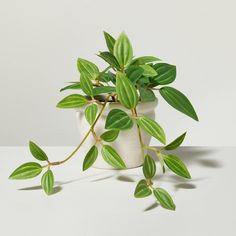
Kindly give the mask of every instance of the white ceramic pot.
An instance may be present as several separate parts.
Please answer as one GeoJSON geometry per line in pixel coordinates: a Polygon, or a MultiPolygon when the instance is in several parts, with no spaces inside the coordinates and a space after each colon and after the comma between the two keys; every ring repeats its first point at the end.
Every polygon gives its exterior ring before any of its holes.
{"type": "MultiPolygon", "coordinates": [[[[143,165],[143,160],[140,147],[138,132],[135,122],[132,128],[124,131],[120,131],[118,138],[113,142],[106,144],[112,145],[122,158],[128,168],[134,168],[143,165]]],[[[119,109],[124,110],[127,114],[131,114],[130,110],[126,109],[118,103],[108,103],[102,115],[96,124],[94,130],[99,137],[105,131],[105,124],[106,118],[109,112],[113,109],[119,109]]],[[[151,102],[139,103],[137,107],[137,112],[139,116],[143,115],[155,119],[155,108],[157,105],[157,100],[151,102]]],[[[76,114],[79,131],[81,138],[86,134],[90,127],[85,117],[84,112],[85,108],[80,108],[76,110],[76,114]]],[[[93,167],[97,168],[108,169],[115,169],[105,162],[101,154],[101,145],[97,144],[99,152],[97,159],[93,165],[93,167]]],[[[95,142],[95,141],[91,133],[82,147],[86,154],[91,147],[95,142]]],[[[149,145],[151,139],[150,135],[147,134],[141,130],[142,137],[144,145],[149,145]]]]}

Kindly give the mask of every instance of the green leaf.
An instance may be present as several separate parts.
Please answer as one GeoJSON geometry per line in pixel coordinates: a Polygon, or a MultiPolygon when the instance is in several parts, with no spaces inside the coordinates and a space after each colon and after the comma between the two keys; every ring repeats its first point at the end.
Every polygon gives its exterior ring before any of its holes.
{"type": "Polygon", "coordinates": [[[38,160],[43,161],[47,161],[48,159],[47,155],[46,154],[38,145],[31,141],[29,143],[29,148],[32,155],[38,160]]]}
{"type": "Polygon", "coordinates": [[[131,64],[134,65],[144,65],[144,64],[156,61],[160,61],[160,59],[152,56],[142,56],[144,57],[139,57],[132,60],[131,64]]]}
{"type": "Polygon", "coordinates": [[[46,194],[49,195],[53,193],[54,180],[54,176],[52,171],[51,170],[47,170],[43,175],[41,179],[41,185],[46,194]]]}
{"type": "Polygon", "coordinates": [[[115,45],[115,39],[108,33],[104,31],[104,35],[106,43],[107,46],[110,52],[113,53],[114,43],[115,45]]]}
{"type": "Polygon", "coordinates": [[[95,87],[93,90],[93,95],[95,96],[101,94],[107,93],[111,93],[116,92],[116,88],[112,86],[101,86],[99,87],[95,87]]]}
{"type": "Polygon", "coordinates": [[[71,95],[70,95],[61,100],[57,105],[58,108],[76,108],[84,106],[88,102],[86,98],[83,96],[79,94],[73,94],[71,95]]]}
{"type": "Polygon", "coordinates": [[[149,65],[140,65],[140,66],[143,70],[143,76],[148,77],[153,77],[157,75],[157,72],[149,65]]]}
{"type": "Polygon", "coordinates": [[[174,203],[171,197],[167,191],[161,188],[157,188],[153,191],[155,198],[156,196],[156,198],[160,203],[162,207],[167,208],[165,209],[175,210],[175,208],[176,208],[174,203]]]}
{"type": "Polygon", "coordinates": [[[102,155],[105,161],[109,164],[115,168],[119,169],[123,169],[127,167],[126,166],[119,154],[117,153],[115,149],[108,145],[103,145],[102,150],[102,155]]]}
{"type": "Polygon", "coordinates": [[[96,146],[94,146],[96,145],[92,146],[86,155],[84,160],[83,163],[83,171],[84,171],[91,167],[96,160],[98,155],[98,150],[96,146]]]}
{"type": "Polygon", "coordinates": [[[156,173],[156,164],[154,160],[148,155],[146,155],[144,160],[143,169],[143,173],[146,179],[150,179],[154,177],[156,173]]]}
{"type": "Polygon", "coordinates": [[[127,113],[119,109],[112,109],[109,113],[106,119],[105,128],[108,129],[113,129],[124,130],[132,128],[133,124],[133,122],[131,118],[129,117],[127,113]]]}
{"type": "Polygon", "coordinates": [[[148,117],[142,116],[140,117],[138,117],[137,120],[138,125],[149,134],[154,137],[162,143],[164,144],[166,143],[166,139],[164,131],[160,125],[155,121],[148,117]]]}
{"type": "Polygon", "coordinates": [[[85,110],[85,115],[86,119],[91,126],[95,120],[97,114],[98,108],[96,104],[91,104],[93,105],[89,105],[85,110]]]}
{"type": "Polygon", "coordinates": [[[117,90],[118,97],[122,105],[129,109],[131,109],[135,108],[138,103],[138,95],[135,87],[132,82],[128,79],[127,78],[123,73],[119,72],[118,71],[116,78],[116,92],[117,90]]]}
{"type": "Polygon", "coordinates": [[[106,52],[100,52],[100,54],[98,56],[102,58],[104,60],[110,65],[115,68],[119,69],[120,67],[119,63],[115,57],[112,53],[108,52],[104,51],[106,52]]]}
{"type": "Polygon", "coordinates": [[[119,134],[119,130],[115,130],[114,128],[114,130],[110,130],[103,133],[100,137],[101,139],[107,142],[112,142],[117,138],[119,134]]]}
{"type": "Polygon", "coordinates": [[[152,90],[146,87],[140,86],[139,87],[140,98],[142,102],[146,102],[155,101],[156,99],[156,97],[152,90]]]}
{"type": "Polygon", "coordinates": [[[146,180],[142,179],[144,180],[140,180],[137,185],[135,190],[134,195],[137,198],[143,198],[148,196],[152,194],[152,192],[150,188],[148,186],[146,180]]]}
{"type": "Polygon", "coordinates": [[[191,179],[191,176],[185,165],[177,156],[171,155],[167,155],[165,156],[164,157],[164,161],[167,166],[168,166],[168,168],[178,175],[185,178],[191,179]]]}
{"type": "Polygon", "coordinates": [[[130,42],[128,38],[125,33],[121,33],[117,40],[116,41],[114,47],[114,55],[119,63],[122,69],[123,68],[131,62],[133,55],[133,50],[130,42]]]}
{"type": "Polygon", "coordinates": [[[156,85],[164,85],[172,83],[175,80],[176,76],[176,66],[164,63],[157,63],[159,64],[155,64],[153,67],[157,73],[157,76],[150,81],[156,85]]]}
{"type": "Polygon", "coordinates": [[[131,82],[135,84],[141,77],[143,73],[144,70],[140,67],[138,66],[129,66],[126,71],[126,74],[128,78],[131,82]]]}
{"type": "Polygon", "coordinates": [[[67,86],[60,89],[60,92],[71,89],[76,89],[74,90],[79,89],[81,89],[80,82],[76,82],[78,83],[74,83],[72,84],[67,86]]]}
{"type": "Polygon", "coordinates": [[[186,135],[186,132],[184,133],[177,138],[169,144],[163,149],[167,150],[173,150],[179,147],[182,143],[186,135]]]}
{"type": "Polygon", "coordinates": [[[81,88],[85,94],[90,95],[88,96],[93,96],[93,85],[90,79],[87,77],[82,73],[81,72],[80,82],[81,88]]]}
{"type": "Polygon", "coordinates": [[[166,101],[167,103],[179,111],[183,113],[197,121],[198,121],[198,118],[196,113],[192,105],[186,96],[182,93],[176,89],[169,87],[165,86],[167,87],[163,87],[159,90],[161,95],[166,101]]]}
{"type": "Polygon", "coordinates": [[[10,179],[14,179],[19,180],[32,178],[38,175],[42,172],[42,168],[40,164],[33,162],[29,162],[20,166],[15,170],[13,172],[9,177],[10,179]]]}
{"type": "Polygon", "coordinates": [[[78,58],[77,65],[79,72],[81,73],[87,78],[91,80],[95,80],[99,75],[99,70],[97,66],[93,63],[89,61],[84,59],[78,58]]]}

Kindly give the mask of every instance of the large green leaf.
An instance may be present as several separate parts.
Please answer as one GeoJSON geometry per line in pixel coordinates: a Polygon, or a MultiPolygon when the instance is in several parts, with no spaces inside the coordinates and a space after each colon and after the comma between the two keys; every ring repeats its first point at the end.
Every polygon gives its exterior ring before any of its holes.
{"type": "Polygon", "coordinates": [[[148,196],[152,194],[152,192],[150,188],[148,186],[146,180],[142,179],[144,180],[140,180],[137,185],[135,190],[134,195],[137,198],[143,198],[148,196]]]}
{"type": "Polygon", "coordinates": [[[113,53],[114,43],[115,45],[115,39],[108,33],[104,31],[104,35],[106,43],[107,46],[110,52],[113,53]]]}
{"type": "Polygon", "coordinates": [[[143,71],[144,71],[141,67],[137,66],[133,65],[135,66],[129,66],[126,71],[126,74],[128,78],[131,82],[135,84],[141,77],[143,75],[143,71]]]}
{"type": "Polygon", "coordinates": [[[97,66],[93,63],[87,60],[80,58],[78,58],[77,65],[78,69],[80,73],[84,73],[82,74],[87,78],[91,80],[95,80],[99,75],[99,70],[97,66]]]}
{"type": "Polygon", "coordinates": [[[133,122],[131,118],[129,117],[127,113],[119,109],[112,109],[109,113],[106,119],[105,128],[108,129],[113,129],[124,130],[132,128],[133,124],[133,122]]]}
{"type": "Polygon", "coordinates": [[[96,104],[92,104],[88,106],[85,110],[85,115],[86,119],[91,126],[95,120],[97,114],[98,108],[96,104]]]}
{"type": "Polygon", "coordinates": [[[82,73],[81,72],[80,82],[81,88],[85,94],[90,95],[88,96],[93,96],[93,85],[91,80],[86,76],[82,73]]]}
{"type": "Polygon", "coordinates": [[[153,67],[157,73],[157,76],[151,79],[151,82],[155,84],[153,85],[164,85],[172,83],[175,80],[176,76],[176,66],[164,63],[157,63],[159,64],[155,64],[153,67]]]}
{"type": "Polygon", "coordinates": [[[147,87],[139,86],[138,89],[139,87],[140,98],[142,102],[146,102],[155,101],[156,99],[156,97],[153,91],[147,87]]]}
{"type": "Polygon", "coordinates": [[[112,67],[119,69],[120,67],[119,63],[115,57],[112,53],[108,52],[104,51],[106,52],[100,52],[98,56],[102,58],[104,60],[112,67]]]}
{"type": "Polygon", "coordinates": [[[153,77],[157,75],[157,72],[149,65],[140,65],[140,66],[143,70],[143,76],[148,77],[153,77]]]}
{"type": "Polygon", "coordinates": [[[99,87],[95,87],[93,90],[93,95],[95,96],[101,94],[107,93],[111,93],[116,92],[116,88],[112,86],[101,86],[99,87]]]}
{"type": "Polygon", "coordinates": [[[154,177],[156,172],[156,164],[154,160],[148,155],[146,155],[144,160],[143,169],[143,173],[146,179],[150,179],[154,177]]]}
{"type": "Polygon", "coordinates": [[[167,208],[165,209],[175,210],[175,208],[176,208],[174,203],[171,197],[167,191],[161,188],[157,188],[153,191],[155,198],[156,196],[156,198],[160,203],[162,207],[167,208]]]}
{"type": "Polygon", "coordinates": [[[48,159],[47,155],[46,154],[38,145],[31,141],[29,143],[29,148],[32,155],[37,159],[41,161],[47,161],[48,159]]]}
{"type": "Polygon", "coordinates": [[[135,87],[132,82],[128,79],[127,78],[123,73],[119,72],[118,71],[116,78],[116,92],[117,90],[118,97],[122,105],[129,109],[131,109],[135,108],[138,102],[138,96],[137,91],[135,87]]]}
{"type": "Polygon", "coordinates": [[[171,155],[165,155],[167,156],[162,156],[164,157],[164,161],[165,163],[168,167],[170,169],[175,173],[180,176],[186,178],[191,179],[191,176],[185,165],[177,156],[171,155]]]}
{"type": "Polygon", "coordinates": [[[123,169],[127,167],[126,166],[122,159],[115,149],[112,147],[108,145],[103,145],[102,150],[102,155],[105,161],[109,164],[115,168],[119,169],[123,169]]]}
{"type": "Polygon", "coordinates": [[[61,100],[57,105],[58,108],[76,108],[84,106],[88,102],[86,98],[83,96],[79,94],[73,94],[71,95],[70,95],[61,100]]]}
{"type": "Polygon", "coordinates": [[[198,121],[198,118],[196,113],[192,105],[186,96],[178,90],[171,87],[165,86],[167,87],[162,87],[159,91],[163,98],[173,107],[179,111],[183,113],[197,121],[198,121]]]}
{"type": "Polygon", "coordinates": [[[152,56],[142,56],[144,57],[139,57],[132,60],[131,64],[134,65],[144,65],[144,64],[156,61],[160,61],[160,59],[152,56]]]}
{"type": "Polygon", "coordinates": [[[70,85],[64,87],[60,89],[60,92],[67,90],[74,90],[81,89],[80,82],[76,82],[78,83],[74,83],[70,85]]]}
{"type": "Polygon", "coordinates": [[[86,155],[84,160],[83,163],[83,171],[87,170],[90,166],[91,167],[96,160],[98,155],[98,150],[96,146],[94,146],[96,145],[92,146],[86,155]]]}
{"type": "Polygon", "coordinates": [[[13,172],[9,177],[11,179],[19,179],[19,180],[23,179],[27,179],[32,178],[38,175],[42,172],[42,166],[40,164],[33,162],[29,162],[20,166],[15,170],[13,172]]]}
{"type": "Polygon", "coordinates": [[[186,135],[186,132],[184,133],[178,137],[173,141],[166,146],[165,147],[164,149],[167,150],[173,150],[179,147],[182,143],[186,135]]]}
{"type": "Polygon", "coordinates": [[[119,63],[119,65],[123,68],[131,62],[133,55],[133,50],[130,42],[128,38],[125,33],[121,33],[119,37],[118,38],[115,43],[113,53],[114,51],[114,55],[119,63]]]}
{"type": "Polygon", "coordinates": [[[119,134],[119,130],[113,129],[115,130],[109,130],[103,133],[100,137],[101,139],[107,142],[112,142],[117,138],[119,134]]]}
{"type": "Polygon", "coordinates": [[[166,143],[166,139],[164,131],[160,125],[155,121],[148,117],[142,116],[140,117],[138,117],[137,120],[138,125],[149,134],[159,140],[160,142],[164,144],[166,143]]]}
{"type": "Polygon", "coordinates": [[[41,185],[46,194],[49,195],[53,193],[54,180],[54,176],[52,171],[51,170],[47,170],[43,175],[41,179],[41,185]]]}

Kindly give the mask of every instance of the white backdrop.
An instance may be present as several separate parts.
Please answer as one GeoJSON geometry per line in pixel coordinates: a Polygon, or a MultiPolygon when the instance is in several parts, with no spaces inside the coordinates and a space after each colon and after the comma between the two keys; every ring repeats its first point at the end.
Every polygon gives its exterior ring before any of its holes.
{"type": "Polygon", "coordinates": [[[132,43],[136,55],[154,55],[176,65],[178,76],[174,86],[182,91],[190,98],[196,109],[200,119],[199,124],[171,108],[161,99],[157,109],[158,121],[165,129],[170,140],[187,129],[188,135],[184,145],[212,145],[225,146],[236,145],[235,135],[236,131],[235,123],[236,119],[235,103],[236,99],[235,65],[236,45],[236,26],[235,1],[225,0],[183,0],[175,1],[167,0],[163,1],[159,0],[134,1],[122,0],[117,1],[109,0],[49,0],[23,0],[19,1],[13,0],[5,1],[1,0],[0,15],[0,145],[27,145],[29,138],[42,145],[76,145],[79,138],[75,121],[75,113],[71,110],[59,110],[54,105],[66,94],[60,94],[58,90],[68,81],[74,81],[79,78],[76,67],[77,57],[87,58],[103,66],[100,59],[94,55],[99,50],[105,49],[102,31],[105,30],[116,36],[123,30],[127,33],[132,43]]]}

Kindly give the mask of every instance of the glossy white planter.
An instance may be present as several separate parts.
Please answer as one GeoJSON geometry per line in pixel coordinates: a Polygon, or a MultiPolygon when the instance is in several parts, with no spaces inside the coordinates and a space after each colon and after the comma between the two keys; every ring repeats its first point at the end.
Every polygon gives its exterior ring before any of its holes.
{"type": "MultiPolygon", "coordinates": [[[[111,143],[107,143],[116,149],[116,150],[122,158],[128,168],[134,168],[143,165],[143,159],[141,153],[139,140],[137,127],[134,121],[134,124],[132,128],[128,130],[122,131],[120,132],[118,137],[115,141],[111,143]]],[[[126,109],[118,103],[108,103],[102,115],[98,121],[95,127],[95,131],[99,137],[105,130],[105,123],[107,115],[109,111],[116,108],[121,109],[125,111],[129,114],[132,113],[127,109],[126,109]]],[[[157,105],[157,100],[152,102],[140,103],[137,107],[137,111],[139,116],[143,115],[155,119],[155,108],[157,105]]],[[[79,131],[81,138],[86,134],[90,127],[84,115],[84,108],[76,109],[76,114],[79,131]]],[[[98,168],[109,169],[115,169],[105,162],[101,154],[101,145],[97,144],[99,152],[97,159],[92,167],[98,168]]],[[[82,147],[85,153],[89,152],[88,151],[94,143],[94,139],[91,133],[82,147]]],[[[146,132],[141,131],[143,142],[145,145],[149,145],[151,137],[145,133],[146,132]]]]}

